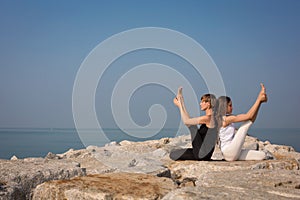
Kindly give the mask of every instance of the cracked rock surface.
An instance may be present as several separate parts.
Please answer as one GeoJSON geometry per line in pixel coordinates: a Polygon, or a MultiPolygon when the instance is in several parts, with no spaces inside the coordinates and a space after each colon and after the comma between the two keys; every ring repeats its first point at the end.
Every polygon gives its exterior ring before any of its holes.
{"type": "Polygon", "coordinates": [[[240,161],[228,162],[223,160],[221,152],[216,148],[211,161],[172,161],[168,155],[172,149],[180,147],[186,148],[191,146],[190,136],[181,136],[174,138],[165,138],[140,142],[123,141],[119,143],[113,142],[103,147],[90,146],[85,149],[71,150],[61,154],[54,154],[50,153],[44,158],[36,158],[5,160],[0,160],[0,199],[166,199],[289,199],[300,199],[300,153],[296,152],[291,146],[278,145],[260,141],[255,138],[247,136],[244,148],[266,150],[274,154],[275,160],[251,161],[240,161]]]}

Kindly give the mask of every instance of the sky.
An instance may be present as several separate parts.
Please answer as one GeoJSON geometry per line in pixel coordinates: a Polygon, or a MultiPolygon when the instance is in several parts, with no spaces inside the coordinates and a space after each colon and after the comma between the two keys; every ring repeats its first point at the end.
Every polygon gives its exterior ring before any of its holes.
{"type": "MultiPolygon", "coordinates": [[[[115,1],[79,1],[75,0],[57,1],[41,1],[1,0],[0,6],[0,128],[75,128],[72,110],[72,94],[75,80],[81,65],[93,49],[102,42],[114,35],[131,29],[147,27],[159,27],[174,30],[184,34],[196,41],[203,47],[213,60],[221,74],[227,94],[233,99],[234,114],[246,112],[254,101],[259,91],[259,83],[264,82],[270,100],[262,106],[255,127],[262,128],[299,128],[300,98],[299,86],[300,62],[300,1],[294,0],[237,1],[233,0],[223,1],[115,1]]],[[[199,99],[207,90],[205,82],[184,60],[173,54],[153,49],[147,49],[123,55],[109,67],[99,82],[95,96],[95,106],[98,120],[102,127],[115,127],[116,125],[110,108],[112,92],[117,81],[134,66],[145,63],[161,63],[177,70],[189,80],[199,99]]],[[[152,104],[161,104],[167,112],[166,127],[177,127],[180,121],[178,109],[172,104],[173,92],[157,84],[141,86],[130,99],[129,108],[132,119],[141,126],[146,126],[151,121],[148,112],[152,104]]]]}

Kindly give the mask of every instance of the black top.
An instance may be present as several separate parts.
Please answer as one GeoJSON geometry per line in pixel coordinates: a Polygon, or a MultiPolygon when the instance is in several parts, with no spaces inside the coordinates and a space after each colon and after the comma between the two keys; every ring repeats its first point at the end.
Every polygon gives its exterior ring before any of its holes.
{"type": "Polygon", "coordinates": [[[209,160],[213,153],[214,149],[217,139],[217,129],[216,125],[214,128],[209,128],[205,125],[207,124],[202,124],[198,130],[196,135],[193,139],[192,143],[194,155],[197,159],[202,160],[209,160]]]}

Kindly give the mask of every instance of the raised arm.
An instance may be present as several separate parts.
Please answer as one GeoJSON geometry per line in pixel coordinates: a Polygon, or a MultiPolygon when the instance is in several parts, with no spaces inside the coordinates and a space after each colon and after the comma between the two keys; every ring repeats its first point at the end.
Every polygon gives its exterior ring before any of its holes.
{"type": "Polygon", "coordinates": [[[185,106],[184,99],[182,93],[182,87],[179,87],[178,90],[176,98],[174,98],[174,103],[177,107],[178,106],[181,116],[181,118],[184,124],[187,126],[202,124],[206,124],[210,122],[210,116],[203,116],[192,118],[190,116],[185,106]]]}
{"type": "Polygon", "coordinates": [[[261,90],[255,102],[246,114],[233,115],[225,117],[225,126],[226,126],[231,123],[238,122],[242,122],[247,120],[251,120],[253,122],[255,121],[260,107],[263,102],[267,102],[267,99],[266,90],[263,84],[261,82],[261,90]]]}

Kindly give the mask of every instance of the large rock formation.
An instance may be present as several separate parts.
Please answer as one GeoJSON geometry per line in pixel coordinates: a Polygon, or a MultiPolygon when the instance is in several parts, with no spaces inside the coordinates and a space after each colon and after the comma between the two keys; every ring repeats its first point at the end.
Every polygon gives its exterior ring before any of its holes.
{"type": "Polygon", "coordinates": [[[110,174],[102,174],[90,175],[83,177],[74,178],[68,181],[64,181],[64,180],[47,182],[40,185],[36,188],[33,199],[36,200],[45,200],[54,199],[58,200],[73,199],[86,199],[90,200],[107,199],[160,199],[168,193],[176,188],[172,180],[168,178],[164,178],[155,176],[138,173],[114,173],[110,174]]]}
{"type": "Polygon", "coordinates": [[[171,161],[168,155],[171,149],[181,147],[185,148],[190,146],[191,142],[189,136],[182,136],[175,138],[167,138],[142,142],[123,141],[119,143],[113,142],[103,147],[91,146],[85,149],[77,150],[70,150],[62,154],[48,154],[46,158],[37,158],[8,161],[4,160],[0,161],[1,178],[0,187],[0,199],[134,199],[255,199],[300,199],[300,153],[294,151],[292,147],[272,144],[268,142],[262,142],[252,137],[247,137],[244,147],[253,149],[268,150],[275,156],[275,160],[251,161],[240,161],[230,162],[224,161],[218,148],[214,151],[213,161],[171,161]]]}
{"type": "Polygon", "coordinates": [[[44,158],[25,158],[27,159],[11,160],[12,161],[4,160],[0,161],[0,200],[25,199],[29,199],[33,188],[35,188],[37,185],[50,180],[63,179],[69,179],[73,177],[78,176],[86,175],[85,169],[81,168],[79,163],[74,162],[70,160],[61,160],[44,158]]]}

